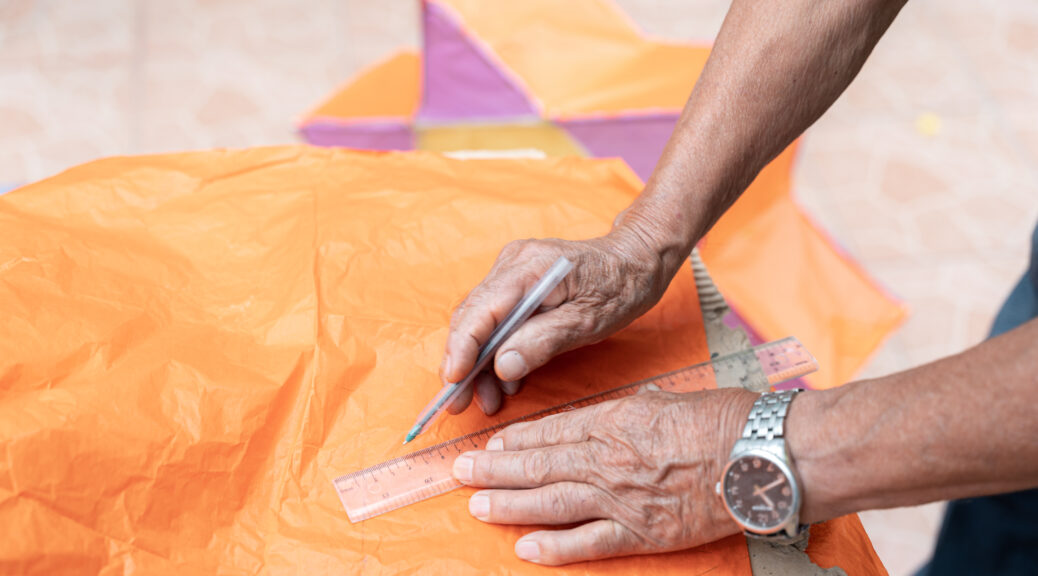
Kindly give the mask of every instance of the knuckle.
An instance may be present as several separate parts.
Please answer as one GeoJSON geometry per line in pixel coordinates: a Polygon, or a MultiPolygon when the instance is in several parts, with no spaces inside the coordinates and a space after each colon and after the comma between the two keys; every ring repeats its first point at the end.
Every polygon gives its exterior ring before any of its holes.
{"type": "Polygon", "coordinates": [[[511,466],[508,458],[499,453],[493,452],[481,452],[474,456],[472,475],[472,482],[476,485],[488,487],[501,487],[507,483],[510,476],[509,472],[511,466]]]}
{"type": "Polygon", "coordinates": [[[625,552],[631,549],[634,540],[633,533],[620,523],[614,521],[610,523],[610,529],[607,538],[602,539],[609,543],[609,547],[612,554],[616,554],[625,552]]]}
{"type": "Polygon", "coordinates": [[[473,330],[470,329],[458,330],[458,337],[459,339],[457,343],[460,347],[469,346],[476,352],[482,344],[475,334],[473,330]]]}
{"type": "Polygon", "coordinates": [[[514,500],[507,491],[488,490],[486,493],[489,503],[489,510],[488,519],[493,522],[507,521],[513,517],[515,511],[514,500]]]}
{"type": "Polygon", "coordinates": [[[457,327],[462,321],[467,311],[469,299],[467,298],[453,310],[450,320],[450,327],[453,329],[457,327]]]}
{"type": "Polygon", "coordinates": [[[625,399],[600,404],[597,408],[597,421],[607,425],[619,422],[622,423],[626,421],[627,411],[625,399]]]}
{"type": "Polygon", "coordinates": [[[562,553],[557,544],[551,539],[542,539],[540,543],[541,549],[539,564],[550,566],[560,566],[566,564],[568,560],[562,553]]]}
{"type": "Polygon", "coordinates": [[[572,518],[573,507],[571,496],[571,491],[566,486],[556,485],[552,485],[556,487],[542,494],[541,509],[550,513],[552,517],[561,518],[572,518]]]}
{"type": "Polygon", "coordinates": [[[532,238],[525,238],[527,239],[522,239],[515,242],[517,250],[521,253],[528,252],[536,249],[541,245],[542,241],[538,239],[532,238]]]}
{"type": "Polygon", "coordinates": [[[660,522],[659,523],[657,515],[645,519],[646,532],[643,538],[648,542],[652,543],[653,547],[658,548],[662,548],[666,547],[668,543],[676,540],[680,540],[680,534],[675,534],[674,526],[660,522]]]}
{"type": "Polygon", "coordinates": [[[585,313],[577,314],[574,323],[574,327],[576,332],[575,336],[584,336],[596,333],[597,329],[597,322],[594,314],[589,311],[585,313]]]}
{"type": "Polygon", "coordinates": [[[507,243],[503,248],[499,256],[499,260],[509,259],[515,256],[520,251],[527,240],[514,240],[507,243]]]}
{"type": "Polygon", "coordinates": [[[544,485],[549,475],[550,467],[541,452],[535,452],[526,456],[521,459],[521,469],[524,477],[532,483],[538,485],[544,485]]]}
{"type": "Polygon", "coordinates": [[[480,309],[481,299],[481,295],[475,290],[470,293],[452,313],[450,324],[451,328],[455,330],[467,324],[470,324],[473,319],[472,311],[480,309]]]}
{"type": "Polygon", "coordinates": [[[593,483],[603,488],[611,488],[613,484],[613,477],[615,473],[622,470],[616,450],[610,438],[597,433],[592,435],[587,445],[589,459],[596,464],[596,468],[592,473],[593,483]]]}
{"type": "Polygon", "coordinates": [[[533,431],[534,440],[539,445],[545,445],[554,444],[555,440],[558,436],[556,432],[557,420],[542,420],[538,426],[533,431]]]}
{"type": "Polygon", "coordinates": [[[491,485],[495,482],[500,474],[500,466],[498,460],[491,454],[479,453],[474,455],[472,475],[472,479],[474,483],[491,485]]]}
{"type": "Polygon", "coordinates": [[[611,537],[611,532],[615,532],[616,528],[604,528],[600,536],[589,540],[588,545],[588,551],[592,558],[600,558],[610,556],[616,553],[614,541],[611,537]]]}
{"type": "Polygon", "coordinates": [[[527,423],[518,423],[509,426],[495,435],[502,440],[504,449],[509,450],[513,450],[520,449],[516,447],[521,445],[521,440],[523,436],[523,430],[527,423]]]}
{"type": "Polygon", "coordinates": [[[540,252],[543,246],[543,242],[536,239],[522,239],[509,242],[502,250],[497,261],[499,265],[506,265],[528,261],[530,257],[540,252]]]}

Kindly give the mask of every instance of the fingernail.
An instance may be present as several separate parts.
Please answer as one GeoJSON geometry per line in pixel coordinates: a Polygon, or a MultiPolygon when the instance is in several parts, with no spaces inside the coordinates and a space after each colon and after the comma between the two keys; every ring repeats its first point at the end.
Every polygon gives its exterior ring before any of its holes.
{"type": "Polygon", "coordinates": [[[496,437],[489,440],[486,446],[486,451],[503,451],[503,439],[496,437]]]}
{"type": "Polygon", "coordinates": [[[451,372],[452,364],[452,358],[448,355],[445,362],[443,375],[444,379],[450,382],[451,378],[452,370],[451,372]]]}
{"type": "Polygon", "coordinates": [[[520,385],[520,381],[508,381],[506,382],[502,382],[501,386],[502,390],[505,394],[510,396],[516,394],[520,385]]]}
{"type": "Polygon", "coordinates": [[[464,483],[471,482],[472,478],[474,462],[473,458],[467,454],[463,454],[456,459],[453,466],[453,473],[456,479],[464,483]]]}
{"type": "Polygon", "coordinates": [[[523,358],[517,351],[510,351],[502,355],[501,359],[497,363],[497,371],[499,376],[505,381],[516,381],[523,377],[526,373],[527,367],[523,358]]]}
{"type": "Polygon", "coordinates": [[[539,561],[540,553],[540,548],[538,542],[531,540],[519,540],[516,545],[515,548],[516,555],[521,559],[533,562],[539,561]]]}
{"type": "Polygon", "coordinates": [[[490,505],[488,496],[482,493],[477,493],[470,498],[469,505],[469,510],[471,515],[480,520],[486,521],[489,516],[489,511],[490,505]]]}

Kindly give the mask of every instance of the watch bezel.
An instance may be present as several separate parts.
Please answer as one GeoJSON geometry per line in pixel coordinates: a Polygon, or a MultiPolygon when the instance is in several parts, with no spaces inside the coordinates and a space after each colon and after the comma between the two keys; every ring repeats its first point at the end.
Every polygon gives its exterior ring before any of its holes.
{"type": "Polygon", "coordinates": [[[789,526],[797,527],[802,497],[798,478],[793,469],[780,457],[770,450],[754,448],[739,453],[730,458],[722,472],[720,483],[721,498],[726,511],[729,515],[744,531],[754,534],[765,536],[776,534],[782,532],[790,533],[789,526]],[[734,512],[729,502],[729,495],[727,489],[728,472],[738,461],[750,457],[758,457],[766,460],[776,465],[786,477],[792,489],[792,500],[787,517],[773,528],[766,528],[743,520],[734,512]]]}

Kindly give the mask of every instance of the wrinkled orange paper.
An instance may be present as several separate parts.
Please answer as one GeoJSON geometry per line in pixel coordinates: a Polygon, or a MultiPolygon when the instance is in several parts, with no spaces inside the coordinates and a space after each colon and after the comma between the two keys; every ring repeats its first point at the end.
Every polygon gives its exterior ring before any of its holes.
{"type": "MultiPolygon", "coordinates": [[[[414,132],[414,147],[431,151],[537,149],[551,156],[596,154],[575,141],[576,135],[558,126],[560,122],[671,116],[676,122],[710,54],[709,46],[663,41],[649,37],[610,0],[524,0],[518,3],[487,0],[427,0],[422,7],[444,12],[463,35],[528,99],[538,112],[527,118],[478,118],[430,123],[420,121],[423,74],[437,75],[436,70],[424,70],[421,53],[405,50],[365,69],[304,118],[301,129],[310,124],[328,127],[365,126],[370,135],[394,126],[414,132]]],[[[797,144],[793,144],[767,165],[701,245],[701,255],[729,303],[761,340],[777,340],[794,333],[820,361],[820,369],[803,380],[815,389],[833,388],[850,380],[906,316],[906,309],[887,293],[817,225],[797,203],[792,175],[797,144]]],[[[630,136],[662,152],[662,144],[632,126],[630,136]]],[[[476,80],[442,72],[460,85],[476,80]]]]}
{"type": "MultiPolygon", "coordinates": [[[[638,181],[621,162],[583,159],[457,161],[426,153],[376,154],[291,147],[100,160],[0,197],[0,527],[0,574],[350,574],[357,573],[748,574],[747,550],[740,535],[691,551],[548,569],[517,561],[511,547],[528,528],[485,525],[467,515],[467,488],[358,524],[350,524],[332,486],[333,477],[551,404],[707,359],[691,273],[683,269],[658,307],[603,344],[562,356],[534,375],[498,417],[487,418],[474,409],[442,421],[405,449],[399,443],[414,417],[440,385],[437,375],[451,309],[482,279],[504,243],[517,238],[552,236],[575,239],[601,235],[638,191],[638,181]]],[[[812,543],[813,555],[855,573],[882,573],[857,519],[837,520],[812,543]]]]}

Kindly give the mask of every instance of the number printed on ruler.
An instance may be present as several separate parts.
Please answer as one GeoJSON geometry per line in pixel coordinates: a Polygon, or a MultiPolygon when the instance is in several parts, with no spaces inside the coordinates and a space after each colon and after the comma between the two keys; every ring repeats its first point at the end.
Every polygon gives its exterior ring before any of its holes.
{"type": "Polygon", "coordinates": [[[817,361],[794,337],[759,345],[752,349],[633,383],[543,410],[423,449],[335,479],[334,484],[350,520],[355,523],[445,493],[461,486],[453,477],[451,469],[455,458],[463,452],[483,449],[489,439],[498,431],[514,423],[539,419],[546,416],[636,394],[644,386],[653,384],[665,391],[681,393],[704,389],[712,383],[715,375],[730,370],[744,370],[749,366],[759,366],[771,385],[808,374],[818,369],[817,361]]]}

